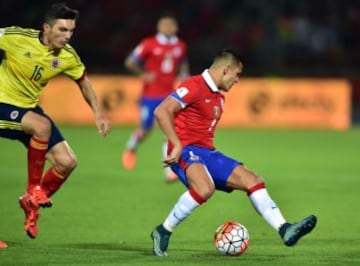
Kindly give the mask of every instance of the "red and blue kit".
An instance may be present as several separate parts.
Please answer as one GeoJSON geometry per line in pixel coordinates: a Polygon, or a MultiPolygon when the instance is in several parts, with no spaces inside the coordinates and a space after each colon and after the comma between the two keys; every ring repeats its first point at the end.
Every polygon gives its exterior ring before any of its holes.
{"type": "Polygon", "coordinates": [[[201,75],[194,76],[182,83],[176,91],[171,95],[180,103],[183,108],[175,117],[175,125],[176,131],[181,141],[183,146],[191,145],[211,149],[215,149],[214,142],[214,133],[219,120],[223,112],[224,101],[225,99],[223,94],[214,83],[206,69],[201,75]]]}
{"type": "Polygon", "coordinates": [[[138,63],[143,65],[144,70],[147,72],[151,72],[155,74],[154,80],[150,81],[144,82],[143,93],[142,97],[149,98],[164,98],[172,92],[174,88],[174,83],[177,77],[179,64],[187,60],[187,47],[184,41],[175,36],[168,39],[163,34],[157,34],[156,36],[143,39],[133,52],[132,56],[138,63]]]}
{"type": "MultiPolygon", "coordinates": [[[[187,167],[194,163],[202,163],[206,168],[217,189],[227,192],[233,191],[227,187],[227,181],[234,168],[238,165],[243,163],[228,156],[215,149],[214,142],[214,133],[219,120],[223,112],[225,98],[221,91],[216,86],[207,70],[200,75],[194,76],[182,83],[176,91],[170,95],[179,102],[183,108],[175,116],[175,130],[181,141],[183,148],[181,157],[178,163],[171,166],[171,169],[178,175],[179,179],[185,186],[189,187],[186,172],[187,167]]],[[[169,142],[168,149],[169,154],[172,149],[172,143],[169,142]]]]}

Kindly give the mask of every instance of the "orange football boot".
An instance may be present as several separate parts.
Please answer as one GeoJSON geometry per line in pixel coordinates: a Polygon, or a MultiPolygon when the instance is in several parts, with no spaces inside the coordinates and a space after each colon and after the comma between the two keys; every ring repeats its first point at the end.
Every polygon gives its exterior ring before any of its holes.
{"type": "Polygon", "coordinates": [[[3,248],[7,248],[8,246],[6,243],[6,242],[0,240],[0,249],[3,248]]]}
{"type": "Polygon", "coordinates": [[[39,207],[33,205],[30,199],[31,196],[27,193],[26,194],[20,197],[19,199],[20,207],[24,210],[25,216],[24,228],[30,238],[36,238],[36,237],[38,233],[37,223],[39,216],[39,207]]]}
{"type": "Polygon", "coordinates": [[[136,155],[135,151],[127,149],[127,150],[124,151],[122,155],[122,163],[123,167],[127,170],[131,170],[135,167],[136,163],[136,155]]]}

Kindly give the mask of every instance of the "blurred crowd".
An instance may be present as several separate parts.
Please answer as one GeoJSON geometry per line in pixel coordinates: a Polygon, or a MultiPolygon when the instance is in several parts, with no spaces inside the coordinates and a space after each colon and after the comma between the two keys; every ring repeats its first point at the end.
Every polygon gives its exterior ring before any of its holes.
{"type": "MultiPolygon", "coordinates": [[[[155,33],[155,24],[159,15],[165,11],[171,11],[177,16],[180,26],[179,36],[189,44],[189,58],[192,72],[197,73],[210,64],[209,60],[218,48],[229,47],[237,49],[241,53],[245,63],[245,76],[340,76],[351,77],[360,75],[360,1],[352,0],[324,0],[320,1],[308,0],[187,0],[178,1],[150,0],[73,0],[66,3],[80,11],[80,17],[72,43],[82,57],[90,72],[111,73],[125,73],[123,62],[126,56],[141,38],[155,33]]],[[[0,2],[0,26],[18,25],[24,27],[41,28],[43,14],[52,1],[42,1],[15,0],[0,2]]]]}

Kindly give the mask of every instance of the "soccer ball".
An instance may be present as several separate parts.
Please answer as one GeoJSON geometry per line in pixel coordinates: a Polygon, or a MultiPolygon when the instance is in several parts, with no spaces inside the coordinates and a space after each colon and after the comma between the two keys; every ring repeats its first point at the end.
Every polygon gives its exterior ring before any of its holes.
{"type": "Polygon", "coordinates": [[[227,255],[235,256],[239,256],[243,254],[246,250],[249,244],[249,235],[248,231],[245,226],[235,221],[226,221],[216,229],[214,239],[214,243],[217,250],[221,253],[227,255]]]}

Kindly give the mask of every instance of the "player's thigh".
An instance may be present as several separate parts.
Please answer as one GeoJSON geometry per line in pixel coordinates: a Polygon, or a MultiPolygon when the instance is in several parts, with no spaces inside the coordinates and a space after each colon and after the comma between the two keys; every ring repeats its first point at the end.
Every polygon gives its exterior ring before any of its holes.
{"type": "Polygon", "coordinates": [[[227,181],[227,187],[231,189],[243,190],[246,191],[248,190],[255,185],[264,182],[262,181],[264,180],[251,170],[241,164],[240,164],[234,168],[227,181]]]}
{"type": "Polygon", "coordinates": [[[24,143],[26,146],[30,137],[24,133],[22,128],[21,121],[22,117],[27,111],[27,110],[10,105],[2,103],[0,103],[0,137],[6,138],[14,140],[18,140],[24,143]]]}
{"type": "Polygon", "coordinates": [[[49,119],[43,115],[37,113],[33,111],[28,111],[23,117],[21,121],[21,124],[24,132],[31,135],[37,134],[40,135],[46,134],[44,135],[49,135],[51,131],[51,123],[49,119]]]}
{"type": "Polygon", "coordinates": [[[186,170],[186,174],[190,189],[191,188],[192,188],[203,197],[207,199],[208,198],[212,195],[215,190],[215,186],[213,181],[210,175],[208,170],[204,164],[200,163],[192,163],[186,170]]]}

